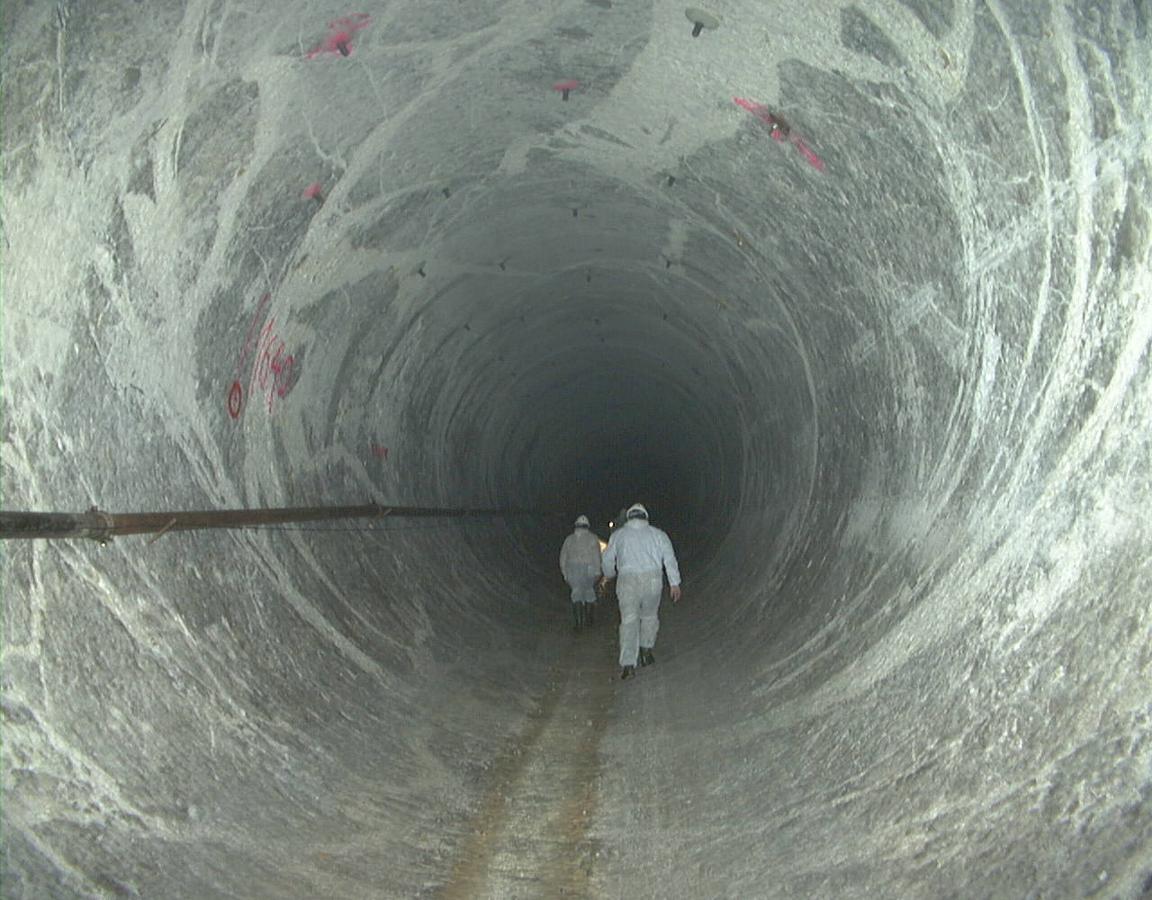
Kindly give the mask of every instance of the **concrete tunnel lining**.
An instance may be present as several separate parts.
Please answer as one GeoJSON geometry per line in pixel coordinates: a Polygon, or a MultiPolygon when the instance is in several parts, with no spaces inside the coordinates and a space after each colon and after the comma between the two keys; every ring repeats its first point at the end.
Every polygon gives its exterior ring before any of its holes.
{"type": "Polygon", "coordinates": [[[540,506],[607,517],[641,498],[678,544],[687,581],[684,605],[664,609],[657,668],[618,684],[609,625],[573,638],[553,558],[565,531],[553,522],[429,522],[170,535],[160,539],[3,545],[3,886],[10,896],[542,896],[561,883],[516,850],[549,841],[570,861],[563,885],[584,896],[1138,896],[1152,888],[1152,677],[1150,530],[1149,46],[1146,2],[1027,4],[942,0],[764,5],[730,0],[709,9],[721,23],[694,38],[682,8],[650,3],[487,0],[462,15],[411,1],[364,8],[370,19],[329,27],[350,11],[302,4],[81,5],[3,6],[2,480],[4,509],[127,509],[363,502],[540,506]],[[588,790],[540,790],[569,747],[588,790]],[[764,104],[792,127],[785,139],[732,98],[764,104]],[[507,790],[499,836],[475,842],[507,790]],[[583,819],[552,826],[553,807],[575,803],[583,819]],[[565,101],[551,86],[570,77],[581,83],[565,101]]]}

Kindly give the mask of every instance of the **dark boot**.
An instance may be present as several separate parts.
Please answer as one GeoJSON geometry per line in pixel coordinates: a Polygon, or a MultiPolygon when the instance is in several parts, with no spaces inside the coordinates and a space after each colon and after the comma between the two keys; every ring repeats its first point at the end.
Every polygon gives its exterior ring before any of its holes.
{"type": "Polygon", "coordinates": [[[655,663],[654,655],[651,648],[645,648],[641,647],[639,655],[639,664],[642,666],[648,666],[655,663]]]}
{"type": "Polygon", "coordinates": [[[624,680],[634,676],[635,672],[634,666],[624,666],[622,670],[621,679],[624,680]]]}
{"type": "Polygon", "coordinates": [[[573,629],[578,632],[581,628],[582,622],[581,608],[583,604],[575,603],[572,606],[573,629]]]}
{"type": "Polygon", "coordinates": [[[590,626],[594,625],[594,619],[595,603],[590,604],[584,604],[586,615],[586,624],[590,626]]]}

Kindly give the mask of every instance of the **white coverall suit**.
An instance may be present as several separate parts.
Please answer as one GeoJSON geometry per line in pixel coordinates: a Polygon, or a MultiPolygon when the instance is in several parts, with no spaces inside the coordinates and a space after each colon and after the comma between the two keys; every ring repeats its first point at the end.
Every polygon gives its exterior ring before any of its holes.
{"type": "Polygon", "coordinates": [[[596,600],[595,584],[601,573],[601,555],[599,538],[589,529],[580,527],[567,537],[561,548],[559,564],[564,577],[571,589],[572,604],[580,603],[594,604],[596,600]]]}
{"type": "Polygon", "coordinates": [[[603,554],[602,565],[605,578],[618,577],[616,590],[621,618],[619,631],[620,653],[619,662],[622,667],[636,666],[640,646],[651,650],[654,646],[659,625],[658,612],[663,586],[663,571],[667,572],[669,584],[673,587],[680,586],[680,574],[671,541],[665,532],[649,524],[646,519],[632,518],[613,533],[603,554]]]}

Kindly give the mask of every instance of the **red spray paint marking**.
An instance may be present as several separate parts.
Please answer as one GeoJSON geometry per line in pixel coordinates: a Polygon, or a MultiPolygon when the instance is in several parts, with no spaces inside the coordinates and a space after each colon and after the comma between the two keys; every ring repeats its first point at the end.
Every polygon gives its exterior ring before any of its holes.
{"type": "Polygon", "coordinates": [[[231,386],[229,391],[227,404],[229,415],[234,419],[238,419],[242,406],[243,390],[239,381],[234,381],[231,386]]]}
{"type": "Polygon", "coordinates": [[[371,446],[371,451],[374,457],[387,461],[390,448],[373,443],[371,446]]]}
{"type": "Polygon", "coordinates": [[[811,166],[821,172],[825,171],[825,165],[823,161],[799,136],[792,133],[791,128],[784,118],[774,113],[767,107],[762,104],[743,98],[733,97],[733,101],[739,106],[748,111],[769,126],[771,135],[774,140],[781,143],[790,142],[811,166]]]}
{"type": "Polygon", "coordinates": [[[253,361],[248,381],[247,393],[251,395],[259,393],[265,396],[268,412],[272,412],[275,399],[285,397],[294,384],[293,373],[295,362],[293,355],[285,355],[286,344],[275,332],[275,318],[269,320],[260,328],[268,304],[271,298],[270,293],[265,293],[261,298],[247,332],[237,360],[236,369],[237,379],[233,381],[228,391],[227,408],[231,418],[238,419],[243,409],[245,390],[242,382],[244,366],[251,352],[253,361]]]}
{"type": "Polygon", "coordinates": [[[245,361],[252,346],[253,336],[260,323],[262,320],[264,311],[271,298],[270,293],[266,292],[261,298],[259,302],[255,313],[246,333],[244,343],[237,361],[236,370],[237,374],[241,373],[245,361]]]}
{"type": "Polygon", "coordinates": [[[328,33],[320,45],[304,57],[310,60],[325,54],[338,53],[346,58],[352,51],[351,43],[354,33],[371,25],[371,17],[365,13],[356,13],[351,15],[336,19],[328,23],[328,33]]]}
{"type": "Polygon", "coordinates": [[[276,399],[285,397],[292,387],[292,374],[295,361],[293,355],[285,355],[286,344],[275,332],[275,318],[271,318],[262,331],[257,353],[254,359],[250,385],[250,394],[259,393],[266,398],[267,410],[271,413],[276,399]]]}
{"type": "Polygon", "coordinates": [[[324,201],[323,188],[320,182],[312,182],[304,191],[302,195],[302,199],[313,200],[321,203],[324,201]]]}
{"type": "Polygon", "coordinates": [[[235,370],[237,377],[228,390],[227,407],[230,417],[237,420],[243,408],[244,390],[239,378],[243,370],[244,364],[252,347],[254,334],[260,323],[266,306],[272,297],[267,291],[260,299],[252,320],[246,332],[245,338],[238,356],[235,370]]]}

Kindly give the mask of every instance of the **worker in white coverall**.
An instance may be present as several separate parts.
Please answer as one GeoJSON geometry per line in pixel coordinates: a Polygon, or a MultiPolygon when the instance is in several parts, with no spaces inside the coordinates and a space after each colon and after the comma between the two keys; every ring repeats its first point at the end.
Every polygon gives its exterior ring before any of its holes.
{"type": "Polygon", "coordinates": [[[565,540],[561,548],[559,562],[561,571],[571,590],[573,620],[576,630],[594,623],[595,586],[601,575],[601,558],[600,539],[591,531],[588,518],[582,514],[575,521],[574,531],[565,540]]]}
{"type": "Polygon", "coordinates": [[[658,612],[663,586],[663,574],[667,573],[673,603],[678,602],[681,596],[679,568],[670,539],[664,531],[649,524],[647,511],[643,505],[635,504],[627,510],[625,526],[614,531],[602,556],[603,577],[609,580],[618,576],[616,589],[621,619],[619,631],[621,678],[626,679],[634,675],[637,662],[643,667],[655,663],[653,651],[659,625],[658,612]]]}

